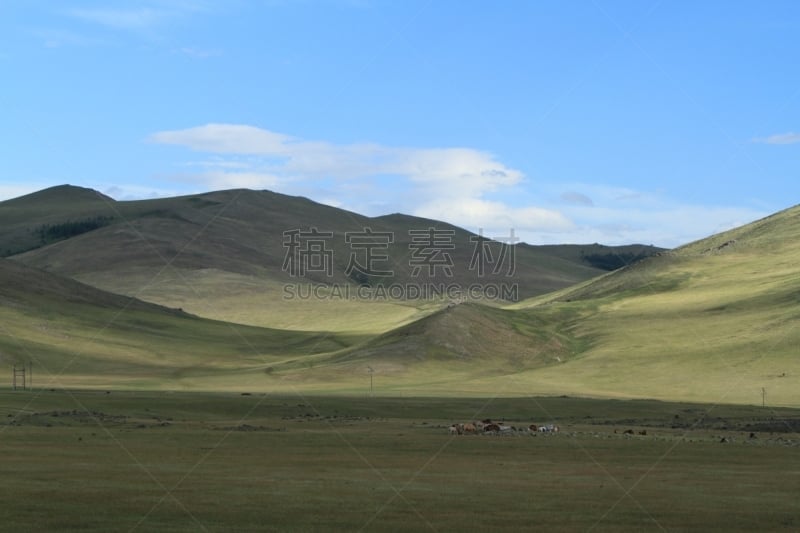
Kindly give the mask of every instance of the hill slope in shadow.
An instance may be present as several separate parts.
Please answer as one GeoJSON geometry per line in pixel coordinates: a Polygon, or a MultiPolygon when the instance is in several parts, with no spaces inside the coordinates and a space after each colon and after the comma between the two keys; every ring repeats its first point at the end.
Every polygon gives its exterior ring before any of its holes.
{"type": "MultiPolygon", "coordinates": [[[[300,320],[307,306],[284,306],[281,290],[287,284],[360,285],[453,284],[464,288],[473,284],[510,287],[510,293],[524,298],[556,290],[593,277],[610,268],[661,251],[651,246],[605,247],[598,245],[533,246],[521,245],[514,248],[513,275],[509,276],[510,257],[499,271],[500,243],[487,243],[495,261],[482,275],[470,268],[477,243],[475,234],[442,222],[397,214],[371,218],[308,200],[267,191],[231,190],[179,197],[136,201],[115,201],[92,190],[63,186],[0,203],[0,249],[17,261],[78,280],[100,288],[173,307],[180,307],[205,317],[287,328],[300,320]],[[332,234],[325,240],[331,273],[311,270],[300,276],[292,276],[285,267],[289,253],[287,231],[312,229],[332,234]],[[347,270],[353,259],[365,262],[364,249],[355,249],[347,241],[348,232],[360,232],[367,228],[393,237],[383,252],[389,259],[375,263],[374,267],[393,271],[391,276],[364,276],[347,270]],[[420,236],[410,232],[430,230],[447,233],[445,240],[453,268],[414,271],[420,236]]],[[[391,308],[383,330],[406,311],[391,308]]],[[[335,319],[322,324],[329,329],[338,328],[335,319]]]]}

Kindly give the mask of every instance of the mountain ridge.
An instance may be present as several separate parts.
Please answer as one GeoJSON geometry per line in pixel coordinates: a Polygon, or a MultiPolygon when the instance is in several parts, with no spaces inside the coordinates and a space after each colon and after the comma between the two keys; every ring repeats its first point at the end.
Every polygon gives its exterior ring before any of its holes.
{"type": "MultiPolygon", "coordinates": [[[[106,202],[105,197],[87,190],[69,186],[53,188],[15,200],[0,203],[0,221],[6,221],[0,236],[0,250],[15,248],[21,252],[10,255],[14,260],[75,279],[110,292],[130,295],[203,315],[209,300],[244,294],[254,289],[269,298],[276,296],[280,286],[291,282],[330,285],[447,283],[465,287],[477,284],[503,286],[515,284],[520,298],[546,293],[592,277],[605,271],[586,258],[596,254],[633,260],[662,250],[640,245],[628,247],[602,247],[595,245],[533,246],[519,243],[515,249],[515,273],[509,277],[506,270],[481,274],[471,268],[477,235],[448,223],[399,214],[368,217],[300,197],[284,195],[270,191],[239,189],[148,200],[106,202]],[[312,229],[329,233],[325,245],[331,250],[329,271],[314,270],[297,277],[287,268],[289,232],[312,229]],[[372,276],[349,269],[352,260],[363,261],[365,251],[347,243],[347,236],[365,229],[392,235],[393,241],[385,244],[386,262],[376,262],[373,270],[387,269],[392,276],[372,276]],[[449,239],[451,269],[435,268],[432,273],[411,263],[425,257],[410,230],[432,231],[449,239]],[[85,200],[51,209],[59,193],[85,200]],[[201,276],[196,296],[183,282],[201,276]]],[[[487,241],[498,258],[500,244],[487,241]]],[[[220,307],[235,306],[232,298],[220,307]]],[[[228,319],[218,312],[210,318],[228,319]]],[[[255,321],[254,325],[273,325],[255,321]]]]}

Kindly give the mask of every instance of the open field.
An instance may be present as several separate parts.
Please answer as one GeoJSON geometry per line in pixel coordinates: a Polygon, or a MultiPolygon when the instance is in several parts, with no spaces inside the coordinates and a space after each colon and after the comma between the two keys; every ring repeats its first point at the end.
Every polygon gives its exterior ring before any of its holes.
{"type": "Polygon", "coordinates": [[[463,399],[338,397],[291,395],[76,391],[6,391],[0,392],[0,438],[3,528],[9,530],[126,531],[448,531],[591,530],[595,531],[684,530],[796,530],[800,525],[800,410],[753,407],[569,398],[463,399]],[[551,435],[519,433],[505,436],[449,436],[448,425],[483,418],[504,419],[507,424],[557,423],[562,431],[551,435]]]}

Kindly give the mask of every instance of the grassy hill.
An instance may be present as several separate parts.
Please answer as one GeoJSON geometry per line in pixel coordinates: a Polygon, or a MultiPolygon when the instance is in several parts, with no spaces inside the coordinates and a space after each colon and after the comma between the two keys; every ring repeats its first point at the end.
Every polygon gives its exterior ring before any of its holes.
{"type": "MultiPolygon", "coordinates": [[[[612,248],[597,245],[553,247],[518,246],[515,251],[515,273],[509,277],[506,269],[494,274],[490,266],[482,277],[469,268],[475,244],[472,233],[445,223],[397,214],[371,218],[307,200],[265,191],[235,190],[164,199],[118,202],[87,189],[63,185],[0,204],[0,252],[26,264],[73,278],[103,289],[186,310],[205,317],[280,328],[306,329],[309,312],[320,316],[322,329],[366,331],[384,331],[403,321],[420,317],[417,302],[382,301],[370,307],[339,302],[285,302],[283,288],[287,283],[340,285],[453,284],[464,287],[474,284],[517,285],[519,299],[546,293],[593,277],[620,263],[608,263],[608,257],[628,261],[660,250],[652,247],[612,248]],[[295,278],[282,268],[287,255],[285,231],[313,228],[333,234],[325,243],[331,254],[331,274],[311,271],[295,278]],[[437,268],[431,277],[425,268],[415,276],[412,256],[416,254],[409,232],[429,228],[451,232],[445,241],[451,245],[452,276],[437,268]],[[363,263],[365,251],[351,248],[345,233],[366,229],[393,235],[395,240],[383,251],[389,260],[376,262],[372,268],[393,270],[393,276],[374,277],[345,272],[353,254],[363,263]],[[356,317],[343,325],[341,309],[344,305],[356,317]]],[[[490,244],[494,258],[499,257],[499,243],[490,244]]]]}
{"type": "Polygon", "coordinates": [[[547,314],[573,312],[575,318],[565,325],[587,348],[574,358],[560,366],[514,376],[519,387],[562,392],[701,399],[724,402],[760,403],[763,386],[769,403],[789,405],[800,403],[800,328],[800,207],[795,207],[748,225],[704,239],[566,290],[518,304],[513,307],[547,314]]]}
{"type": "MultiPolygon", "coordinates": [[[[472,396],[586,395],[599,397],[672,399],[718,403],[761,403],[763,393],[770,405],[800,405],[800,206],[751,224],[638,261],[630,266],[511,305],[465,302],[377,301],[368,303],[327,297],[306,301],[281,299],[280,265],[267,268],[254,259],[281,261],[274,249],[256,245],[273,238],[273,248],[281,241],[265,228],[290,226],[313,214],[327,213],[331,226],[354,221],[382,229],[409,228],[409,217],[395,215],[371,220],[302,199],[249,191],[227,191],[208,195],[142,202],[109,202],[115,222],[44,246],[0,263],[0,355],[6,363],[32,360],[64,383],[90,387],[170,388],[362,393],[372,378],[377,394],[472,396]],[[168,309],[104,291],[23,264],[38,264],[141,294],[162,295],[172,304],[168,309]],[[194,310],[205,305],[206,316],[232,317],[239,322],[271,321],[280,327],[258,328],[202,319],[174,308],[194,310]]],[[[555,249],[538,259],[540,272],[589,254],[602,263],[613,252],[597,247],[555,249]]]]}
{"type": "Polygon", "coordinates": [[[28,267],[12,261],[0,259],[0,360],[3,366],[33,362],[38,387],[130,387],[152,389],[182,387],[181,380],[208,374],[221,375],[244,368],[263,373],[272,365],[292,357],[334,351],[362,341],[360,337],[318,332],[305,332],[249,327],[199,318],[177,310],[102,291],[75,281],[28,267]]]}
{"type": "Polygon", "coordinates": [[[113,208],[114,200],[94,190],[64,185],[47,189],[18,198],[0,202],[0,257],[6,257],[41,247],[52,242],[76,235],[112,222],[115,215],[113,208]]]}
{"type": "MultiPolygon", "coordinates": [[[[764,393],[768,405],[800,405],[800,207],[796,207],[743,227],[704,239],[572,287],[502,308],[473,304],[454,305],[338,353],[317,355],[317,369],[345,387],[352,375],[366,376],[369,367],[384,392],[419,393],[450,395],[586,395],[604,397],[676,399],[717,403],[761,403],[764,393]]],[[[287,369],[287,378],[310,387],[312,371],[301,378],[287,369]]]]}

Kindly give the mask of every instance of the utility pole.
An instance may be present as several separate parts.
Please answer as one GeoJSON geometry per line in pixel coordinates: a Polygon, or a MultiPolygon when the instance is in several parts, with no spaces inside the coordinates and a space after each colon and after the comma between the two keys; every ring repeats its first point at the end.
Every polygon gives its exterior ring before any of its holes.
{"type": "Polygon", "coordinates": [[[370,366],[368,366],[368,370],[370,377],[370,396],[373,396],[373,377],[374,369],[370,366]]]}
{"type": "Polygon", "coordinates": [[[12,370],[12,389],[17,390],[20,388],[25,391],[26,387],[26,366],[23,362],[21,368],[16,366],[18,365],[13,365],[12,370]]]}
{"type": "Polygon", "coordinates": [[[765,407],[766,391],[765,387],[763,387],[761,388],[762,396],[762,407],[765,407]]]}

